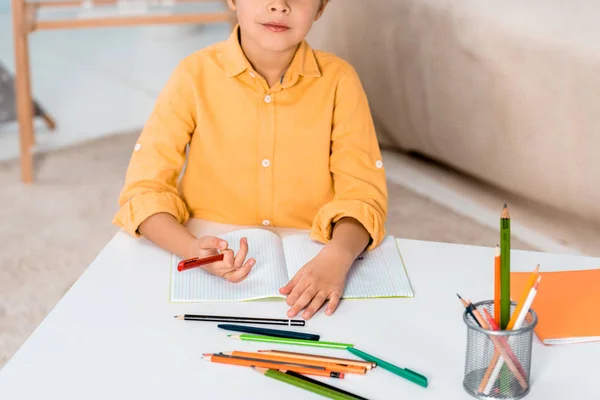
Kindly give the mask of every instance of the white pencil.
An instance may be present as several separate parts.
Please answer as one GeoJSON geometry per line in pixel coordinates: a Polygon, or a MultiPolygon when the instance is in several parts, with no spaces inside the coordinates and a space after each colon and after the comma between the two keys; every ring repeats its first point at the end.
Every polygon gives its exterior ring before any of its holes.
{"type": "MultiPolygon", "coordinates": [[[[520,329],[527,315],[535,297],[537,293],[537,289],[540,282],[542,276],[540,275],[531,289],[529,294],[518,316],[513,329],[514,330],[520,329]]],[[[489,395],[504,363],[504,359],[501,355],[498,359],[487,384],[484,391],[484,394],[489,395]]],[[[512,347],[514,340],[514,336],[511,336],[508,340],[509,347],[512,347]]]]}

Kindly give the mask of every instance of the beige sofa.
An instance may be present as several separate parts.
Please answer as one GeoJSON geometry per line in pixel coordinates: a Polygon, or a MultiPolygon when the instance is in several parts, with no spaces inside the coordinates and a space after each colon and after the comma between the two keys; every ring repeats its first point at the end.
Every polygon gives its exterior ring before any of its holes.
{"type": "Polygon", "coordinates": [[[333,52],[351,62],[357,69],[368,95],[382,144],[420,153],[526,197],[600,221],[600,0],[491,0],[333,0],[322,19],[315,26],[308,39],[313,47],[333,52]]]}

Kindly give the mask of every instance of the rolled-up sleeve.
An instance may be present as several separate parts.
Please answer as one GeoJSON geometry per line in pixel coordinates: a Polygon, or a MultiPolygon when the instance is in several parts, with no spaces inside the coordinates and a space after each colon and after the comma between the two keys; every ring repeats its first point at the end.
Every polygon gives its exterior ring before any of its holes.
{"type": "Polygon", "coordinates": [[[314,218],[311,233],[313,239],[326,243],[331,240],[333,224],[345,217],[352,217],[359,221],[370,234],[371,240],[367,249],[372,249],[378,246],[385,236],[385,225],[388,209],[388,195],[382,157],[366,95],[356,71],[348,65],[348,70],[340,80],[337,88],[331,140],[330,170],[333,179],[334,191],[334,198],[322,207],[314,218]]]}
{"type": "Polygon", "coordinates": [[[112,222],[134,236],[139,237],[138,228],[143,221],[156,213],[170,213],[181,223],[185,223],[189,218],[188,208],[178,193],[178,179],[186,158],[186,147],[195,128],[196,120],[196,96],[191,77],[184,60],[176,68],[159,95],[153,110],[134,147],[127,172],[124,186],[118,200],[120,207],[112,222]]]}

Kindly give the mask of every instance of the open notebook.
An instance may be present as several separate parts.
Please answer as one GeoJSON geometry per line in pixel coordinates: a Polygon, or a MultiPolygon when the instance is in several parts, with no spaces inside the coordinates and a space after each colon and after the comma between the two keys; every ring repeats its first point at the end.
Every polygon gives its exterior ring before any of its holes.
{"type": "MultiPolygon", "coordinates": [[[[592,269],[590,270],[580,270],[553,272],[543,272],[538,291],[531,307],[538,316],[538,322],[534,330],[539,339],[546,345],[551,345],[600,341],[600,291],[600,269],[592,269]]],[[[511,298],[516,299],[524,289],[530,273],[513,272],[510,279],[511,289],[511,298]]]]}
{"type": "MultiPolygon", "coordinates": [[[[230,247],[237,254],[240,239],[245,236],[248,241],[249,250],[247,258],[254,258],[257,262],[246,279],[240,283],[231,283],[220,277],[214,276],[200,267],[181,272],[177,271],[177,263],[182,260],[174,254],[171,259],[171,277],[170,302],[195,302],[240,301],[268,298],[285,297],[279,293],[279,289],[287,284],[297,271],[318,254],[324,244],[314,241],[305,233],[282,237],[270,231],[262,229],[241,229],[219,236],[228,241],[230,247]]],[[[412,289],[395,239],[388,235],[377,248],[363,253],[355,262],[348,275],[343,298],[404,297],[414,297],[412,289]]]]}

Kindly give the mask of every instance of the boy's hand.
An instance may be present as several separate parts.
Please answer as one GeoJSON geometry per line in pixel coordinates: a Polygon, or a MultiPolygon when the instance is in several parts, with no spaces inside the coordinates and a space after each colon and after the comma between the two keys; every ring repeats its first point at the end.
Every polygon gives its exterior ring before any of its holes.
{"type": "Polygon", "coordinates": [[[325,314],[330,315],[334,313],[338,305],[344,289],[346,277],[353,263],[353,258],[333,248],[325,247],[320,253],[302,268],[298,272],[287,285],[280,289],[280,293],[288,295],[286,301],[291,307],[287,314],[290,319],[296,316],[302,309],[307,308],[301,316],[305,319],[310,319],[320,308],[327,299],[329,300],[325,314]]]}
{"type": "Polygon", "coordinates": [[[236,256],[232,250],[227,248],[228,244],[226,241],[214,236],[205,236],[199,238],[194,242],[190,251],[191,257],[198,257],[202,258],[218,254],[218,249],[224,256],[223,260],[208,264],[201,267],[214,275],[219,276],[233,283],[238,283],[244,280],[248,275],[255,264],[255,260],[251,258],[245,261],[248,251],[248,243],[245,237],[240,240],[240,249],[236,256]]]}

